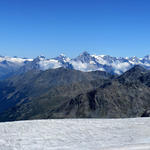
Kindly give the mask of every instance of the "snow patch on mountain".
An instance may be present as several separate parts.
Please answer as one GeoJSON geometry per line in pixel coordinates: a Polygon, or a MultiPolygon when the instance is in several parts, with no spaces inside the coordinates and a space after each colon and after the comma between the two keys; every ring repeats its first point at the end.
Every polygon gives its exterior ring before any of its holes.
{"type": "Polygon", "coordinates": [[[58,57],[52,58],[47,59],[46,57],[42,56],[38,56],[38,57],[34,59],[30,59],[13,57],[8,57],[0,56],[0,66],[7,67],[16,67],[20,66],[20,67],[28,65],[27,69],[28,68],[36,68],[42,70],[46,70],[52,68],[56,68],[63,67],[71,69],[74,69],[87,72],[92,71],[100,70],[101,71],[105,71],[110,73],[121,74],[129,69],[135,65],[140,65],[149,69],[150,69],[150,55],[146,55],[145,57],[141,58],[135,57],[137,56],[131,57],[124,57],[126,58],[120,57],[114,57],[107,55],[91,55],[87,52],[83,52],[77,57],[72,59],[63,54],[59,55],[58,57]]]}
{"type": "Polygon", "coordinates": [[[54,69],[58,68],[62,66],[60,62],[58,60],[52,59],[48,59],[50,60],[40,60],[39,63],[40,67],[42,70],[46,70],[50,68],[54,68],[54,69]]]}
{"type": "Polygon", "coordinates": [[[129,68],[130,70],[131,65],[129,63],[125,62],[121,63],[116,61],[116,62],[111,64],[114,69],[114,72],[117,74],[121,74],[119,73],[124,72],[128,70],[129,68]]]}
{"type": "Polygon", "coordinates": [[[0,58],[0,62],[6,61],[14,63],[16,63],[20,64],[25,62],[26,61],[33,61],[33,59],[22,58],[14,57],[1,56],[0,58]]]}
{"type": "Polygon", "coordinates": [[[74,69],[82,71],[88,71],[87,68],[89,69],[89,66],[87,66],[91,64],[84,63],[80,61],[76,61],[72,60],[70,63],[71,63],[74,68],[74,69]]]}
{"type": "Polygon", "coordinates": [[[99,64],[106,65],[108,62],[104,59],[105,55],[101,55],[97,56],[96,55],[92,55],[90,56],[94,57],[99,64]]]}

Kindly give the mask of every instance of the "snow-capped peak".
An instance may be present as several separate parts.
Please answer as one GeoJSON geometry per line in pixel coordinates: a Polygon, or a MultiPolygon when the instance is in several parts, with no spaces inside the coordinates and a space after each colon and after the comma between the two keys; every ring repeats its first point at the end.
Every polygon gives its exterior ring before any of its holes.
{"type": "Polygon", "coordinates": [[[86,51],[85,51],[78,56],[78,57],[71,59],[65,55],[63,54],[62,54],[55,58],[49,59],[45,59],[45,57],[41,57],[41,55],[39,60],[40,67],[42,70],[51,68],[66,67],[72,68],[78,70],[85,71],[89,71],[102,70],[111,73],[120,74],[126,71],[135,65],[140,65],[144,66],[148,68],[150,67],[150,55],[148,55],[143,58],[139,58],[135,56],[133,57],[114,57],[107,55],[91,55],[86,51]]]}
{"type": "Polygon", "coordinates": [[[90,54],[86,51],[84,51],[84,52],[79,55],[81,56],[89,56],[90,54]]]}
{"type": "Polygon", "coordinates": [[[43,55],[39,55],[41,56],[37,56],[35,59],[41,60],[45,60],[47,58],[43,55]]]}
{"type": "Polygon", "coordinates": [[[114,57],[107,55],[91,55],[86,51],[85,51],[78,56],[78,57],[70,59],[70,58],[63,54],[61,54],[57,57],[48,59],[44,56],[42,55],[39,56],[34,59],[21,58],[15,57],[0,56],[0,65],[4,66],[5,65],[9,66],[11,62],[13,65],[21,66],[20,67],[27,64],[32,66],[28,68],[36,68],[38,66],[39,69],[44,70],[51,68],[57,68],[61,67],[70,68],[83,71],[91,71],[100,70],[105,71],[111,73],[115,73],[120,74],[126,71],[135,65],[141,65],[149,69],[150,67],[150,55],[146,55],[145,57],[141,58],[135,57],[137,56],[131,57],[114,57]],[[35,65],[36,67],[32,67],[35,65]],[[29,62],[31,63],[26,63],[29,62]]]}
{"type": "Polygon", "coordinates": [[[66,57],[66,55],[62,53],[61,52],[60,57],[66,57]]]}

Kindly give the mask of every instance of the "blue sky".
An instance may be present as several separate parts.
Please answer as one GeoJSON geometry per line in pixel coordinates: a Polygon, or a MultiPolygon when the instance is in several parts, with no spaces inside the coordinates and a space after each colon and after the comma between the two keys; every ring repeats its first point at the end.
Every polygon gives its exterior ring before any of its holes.
{"type": "Polygon", "coordinates": [[[48,57],[54,57],[64,52],[68,57],[73,57],[84,51],[87,51],[92,54],[106,54],[114,56],[136,56],[140,57],[150,53],[150,0],[0,0],[0,54],[10,56],[35,57],[42,54],[48,57]]]}

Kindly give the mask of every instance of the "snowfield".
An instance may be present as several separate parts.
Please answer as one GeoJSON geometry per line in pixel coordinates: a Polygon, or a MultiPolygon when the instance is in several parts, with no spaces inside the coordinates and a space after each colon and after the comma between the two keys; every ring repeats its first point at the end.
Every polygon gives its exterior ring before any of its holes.
{"type": "Polygon", "coordinates": [[[21,121],[16,122],[12,122],[0,123],[0,150],[150,150],[150,118],[137,118],[133,119],[79,119],[45,120],[21,121]]]}

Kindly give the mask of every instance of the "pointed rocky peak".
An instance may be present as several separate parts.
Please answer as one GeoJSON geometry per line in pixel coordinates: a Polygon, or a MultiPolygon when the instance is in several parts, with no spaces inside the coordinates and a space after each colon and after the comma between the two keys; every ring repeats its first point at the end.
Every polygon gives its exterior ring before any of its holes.
{"type": "Polygon", "coordinates": [[[90,54],[86,51],[84,51],[84,52],[79,55],[81,56],[90,56],[90,54]]]}
{"type": "Polygon", "coordinates": [[[37,62],[47,59],[44,57],[46,56],[41,55],[39,56],[38,56],[32,61],[37,62]]]}
{"type": "Polygon", "coordinates": [[[133,62],[135,64],[140,62],[141,61],[138,57],[134,56],[132,58],[131,56],[128,60],[132,63],[133,62]]]}
{"type": "Polygon", "coordinates": [[[63,54],[61,54],[57,57],[55,58],[60,59],[66,59],[68,57],[66,55],[62,53],[63,54]]]}
{"type": "Polygon", "coordinates": [[[113,63],[113,62],[118,60],[117,57],[115,57],[108,55],[103,55],[103,57],[100,57],[108,63],[113,63]]]}
{"type": "Polygon", "coordinates": [[[38,56],[39,59],[45,59],[45,56],[43,55],[38,56]]]}
{"type": "Polygon", "coordinates": [[[63,54],[61,54],[57,57],[52,59],[59,60],[57,61],[61,62],[65,63],[70,61],[70,58],[66,56],[66,55],[62,53],[63,54]]]}
{"type": "Polygon", "coordinates": [[[92,58],[95,58],[93,57],[86,51],[84,51],[84,52],[80,54],[77,58],[73,59],[76,61],[81,61],[83,63],[89,63],[92,58]]]}
{"type": "Polygon", "coordinates": [[[66,57],[66,55],[62,53],[58,56],[61,57],[66,57]]]}

